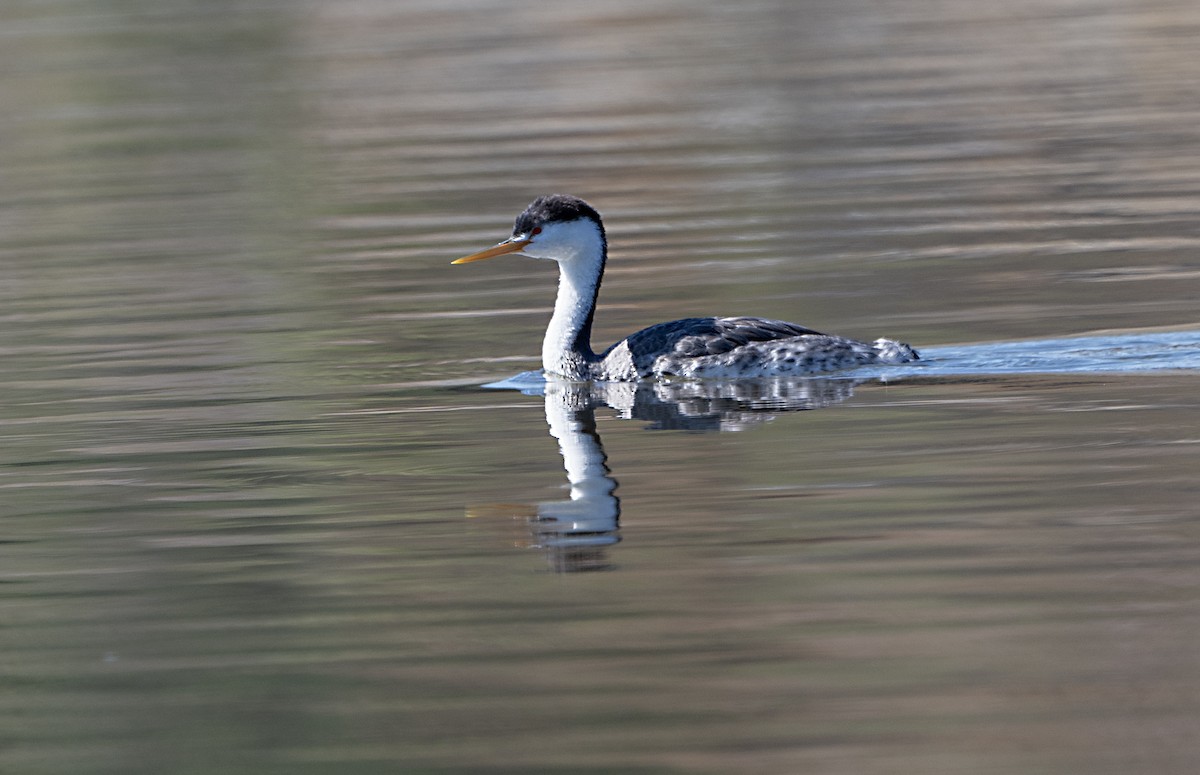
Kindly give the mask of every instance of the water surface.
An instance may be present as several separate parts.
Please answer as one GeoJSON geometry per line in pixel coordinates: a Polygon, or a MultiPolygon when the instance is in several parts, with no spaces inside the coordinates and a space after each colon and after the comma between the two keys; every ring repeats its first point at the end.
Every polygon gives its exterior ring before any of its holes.
{"type": "Polygon", "coordinates": [[[0,771],[25,773],[714,772],[1193,773],[1200,758],[1194,727],[1200,698],[1197,321],[1199,12],[1192,2],[906,3],[490,3],[76,2],[7,4],[0,13],[0,169],[0,352],[2,356],[0,771]],[[551,266],[517,259],[451,268],[449,260],[501,239],[529,199],[554,190],[585,196],[605,214],[613,250],[597,322],[597,346],[656,321],[699,314],[759,314],[863,339],[886,334],[915,344],[928,360],[910,372],[782,387],[663,388],[652,398],[482,388],[534,367],[553,291],[551,266]],[[530,517],[582,501],[599,508],[586,552],[530,517]]]}

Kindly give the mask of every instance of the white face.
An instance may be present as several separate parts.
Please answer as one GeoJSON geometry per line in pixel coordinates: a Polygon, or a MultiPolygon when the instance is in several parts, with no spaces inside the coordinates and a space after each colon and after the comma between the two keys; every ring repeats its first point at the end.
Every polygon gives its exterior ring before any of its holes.
{"type": "Polygon", "coordinates": [[[533,241],[521,250],[520,254],[531,258],[548,259],[564,262],[571,261],[582,254],[594,255],[599,251],[602,241],[600,229],[595,222],[588,218],[582,218],[568,222],[554,222],[543,225],[533,233],[525,235],[513,235],[514,239],[529,238],[533,241]]]}

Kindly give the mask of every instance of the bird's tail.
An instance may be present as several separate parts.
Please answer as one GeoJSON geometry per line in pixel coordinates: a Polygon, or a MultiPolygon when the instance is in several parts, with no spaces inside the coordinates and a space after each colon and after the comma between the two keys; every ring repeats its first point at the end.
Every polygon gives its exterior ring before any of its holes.
{"type": "Polygon", "coordinates": [[[898,364],[919,360],[919,353],[913,348],[907,344],[887,339],[881,338],[873,341],[873,346],[881,363],[898,364]]]}

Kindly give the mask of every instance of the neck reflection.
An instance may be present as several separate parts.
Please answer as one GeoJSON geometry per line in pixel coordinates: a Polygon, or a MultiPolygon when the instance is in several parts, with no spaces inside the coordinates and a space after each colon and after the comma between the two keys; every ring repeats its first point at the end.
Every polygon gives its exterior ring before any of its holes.
{"type": "Polygon", "coordinates": [[[537,545],[546,550],[552,567],[557,571],[573,572],[608,568],[605,548],[620,541],[618,530],[621,504],[615,494],[618,484],[611,476],[603,446],[596,428],[595,407],[589,384],[555,380],[547,382],[544,395],[546,417],[550,434],[558,440],[570,489],[568,500],[538,503],[536,518],[530,523],[537,545]]]}

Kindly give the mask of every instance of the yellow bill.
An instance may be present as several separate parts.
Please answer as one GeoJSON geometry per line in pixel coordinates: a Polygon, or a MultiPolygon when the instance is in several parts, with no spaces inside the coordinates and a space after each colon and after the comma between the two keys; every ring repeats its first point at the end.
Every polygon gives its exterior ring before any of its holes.
{"type": "Polygon", "coordinates": [[[450,263],[455,264],[463,264],[507,254],[520,252],[525,247],[529,245],[532,241],[531,239],[525,239],[515,240],[511,239],[500,243],[492,247],[464,257],[455,260],[450,263]]]}

